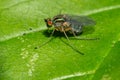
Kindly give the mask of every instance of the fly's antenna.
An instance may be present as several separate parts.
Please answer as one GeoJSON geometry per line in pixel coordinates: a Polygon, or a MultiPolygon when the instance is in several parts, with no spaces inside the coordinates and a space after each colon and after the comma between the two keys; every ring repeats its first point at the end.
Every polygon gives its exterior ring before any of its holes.
{"type": "Polygon", "coordinates": [[[60,10],[59,12],[60,16],[62,14],[62,10],[60,10]]]}
{"type": "Polygon", "coordinates": [[[51,14],[52,10],[50,7],[49,11],[49,15],[48,18],[51,18],[52,16],[52,12],[51,14]]]}
{"type": "Polygon", "coordinates": [[[48,42],[52,40],[53,37],[52,37],[55,31],[55,29],[54,29],[51,34],[48,40],[40,45],[34,48],[35,49],[37,49],[43,46],[48,43],[48,42]]]}
{"type": "Polygon", "coordinates": [[[62,11],[61,9],[59,12],[58,11],[56,15],[62,15],[62,11]]]}

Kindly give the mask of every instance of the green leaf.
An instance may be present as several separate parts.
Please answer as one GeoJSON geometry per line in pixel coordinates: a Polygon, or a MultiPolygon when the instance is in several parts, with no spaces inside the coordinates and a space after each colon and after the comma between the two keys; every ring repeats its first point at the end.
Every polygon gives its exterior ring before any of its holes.
{"type": "Polygon", "coordinates": [[[120,30],[119,26],[120,16],[120,0],[109,0],[103,1],[99,0],[95,1],[85,0],[84,1],[80,0],[54,0],[50,1],[44,0],[3,0],[5,1],[0,0],[0,80],[60,80],[64,79],[69,80],[107,80],[118,80],[120,79],[118,75],[120,75],[119,64],[119,56],[120,49],[119,51],[120,45],[120,30]],[[46,26],[44,22],[44,18],[52,17],[61,13],[65,14],[80,15],[85,15],[90,17],[94,19],[97,24],[91,29],[86,28],[83,33],[78,37],[85,38],[101,38],[98,40],[72,40],[68,41],[65,37],[56,33],[51,40],[41,47],[37,49],[34,48],[41,45],[45,42],[49,40],[49,34],[47,34],[47,30],[46,26]],[[85,55],[78,54],[81,52],[85,54],[85,55]]]}
{"type": "Polygon", "coordinates": [[[119,52],[120,54],[120,49],[119,51],[120,45],[120,41],[116,43],[111,50],[104,60],[100,66],[98,70],[96,70],[96,72],[94,76],[93,80],[99,79],[100,80],[119,80],[120,78],[119,79],[120,71],[120,65],[119,67],[120,58],[119,60],[120,57],[119,52]]]}

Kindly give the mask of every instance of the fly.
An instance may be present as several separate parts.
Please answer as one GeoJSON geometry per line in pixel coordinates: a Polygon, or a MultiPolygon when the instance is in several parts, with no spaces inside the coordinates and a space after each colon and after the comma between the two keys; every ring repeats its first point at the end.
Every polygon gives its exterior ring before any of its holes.
{"type": "MultiPolygon", "coordinates": [[[[52,36],[54,33],[54,31],[58,31],[63,32],[68,41],[70,41],[66,33],[66,32],[70,32],[69,33],[74,35],[75,38],[77,36],[75,35],[82,33],[83,31],[83,27],[86,26],[94,26],[95,25],[95,21],[92,20],[92,19],[85,16],[79,16],[64,14],[60,14],[53,17],[54,18],[50,18],[44,19],[44,20],[48,29],[54,26],[54,30],[52,32],[50,36],[52,36]]],[[[70,43],[70,47],[75,50],[75,51],[80,53],[80,54],[84,55],[84,53],[82,53],[76,48],[72,46],[71,41],[70,43]]],[[[51,39],[46,42],[42,44],[44,45],[45,44],[49,41],[51,40],[51,39]]]]}
{"type": "Polygon", "coordinates": [[[91,26],[95,25],[95,23],[92,19],[85,16],[79,16],[64,14],[59,14],[61,15],[57,15],[52,18],[53,19],[49,18],[45,19],[44,20],[48,28],[52,28],[50,27],[54,26],[54,29],[51,35],[53,35],[53,34],[55,30],[58,31],[63,32],[66,38],[69,40],[68,36],[67,36],[66,32],[70,32],[69,33],[74,35],[76,38],[76,34],[79,34],[83,32],[83,27],[86,26],[91,26]]]}

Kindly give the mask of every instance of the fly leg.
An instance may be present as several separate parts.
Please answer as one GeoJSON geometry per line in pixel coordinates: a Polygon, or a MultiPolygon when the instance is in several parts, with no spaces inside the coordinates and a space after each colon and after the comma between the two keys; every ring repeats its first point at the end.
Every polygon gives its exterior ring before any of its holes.
{"type": "Polygon", "coordinates": [[[72,34],[73,34],[75,39],[82,40],[98,40],[100,38],[83,38],[77,37],[74,31],[72,30],[71,29],[72,34]]]}
{"type": "Polygon", "coordinates": [[[51,34],[50,37],[52,37],[55,31],[55,29],[54,29],[51,34]]]}
{"type": "MultiPolygon", "coordinates": [[[[68,45],[77,52],[81,54],[82,55],[84,55],[84,53],[82,53],[74,46],[73,46],[68,37],[63,27],[61,27],[64,34],[70,44],[65,43],[68,45]]],[[[75,36],[76,36],[74,32],[73,34],[75,36]]]]}
{"type": "Polygon", "coordinates": [[[65,31],[64,30],[64,34],[67,39],[68,41],[69,39],[65,31]]]}
{"type": "Polygon", "coordinates": [[[68,41],[69,41],[69,39],[63,27],[60,28],[63,30],[61,30],[64,34],[68,41]]]}
{"type": "Polygon", "coordinates": [[[83,38],[79,37],[75,37],[74,38],[70,38],[70,39],[74,39],[77,40],[75,39],[80,40],[99,40],[101,38],[83,38]]]}
{"type": "Polygon", "coordinates": [[[55,29],[54,29],[51,34],[48,40],[40,45],[40,46],[35,47],[35,49],[37,49],[43,46],[47,43],[52,40],[52,37],[55,31],[55,29]]]}
{"type": "Polygon", "coordinates": [[[77,38],[77,37],[74,31],[72,29],[71,31],[75,38],[77,38]]]}

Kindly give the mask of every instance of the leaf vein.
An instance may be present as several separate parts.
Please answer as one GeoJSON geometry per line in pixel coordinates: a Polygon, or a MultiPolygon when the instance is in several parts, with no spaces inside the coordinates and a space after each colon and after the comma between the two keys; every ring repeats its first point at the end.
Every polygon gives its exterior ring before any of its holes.
{"type": "Polygon", "coordinates": [[[116,5],[112,6],[106,7],[101,8],[88,11],[84,12],[83,15],[91,15],[96,14],[102,12],[111,10],[120,8],[120,5],[116,5]]]}
{"type": "Polygon", "coordinates": [[[94,74],[95,71],[88,71],[86,72],[79,72],[72,74],[66,75],[59,77],[57,77],[50,80],[61,80],[71,78],[79,76],[89,75],[90,74],[94,74]]]}

